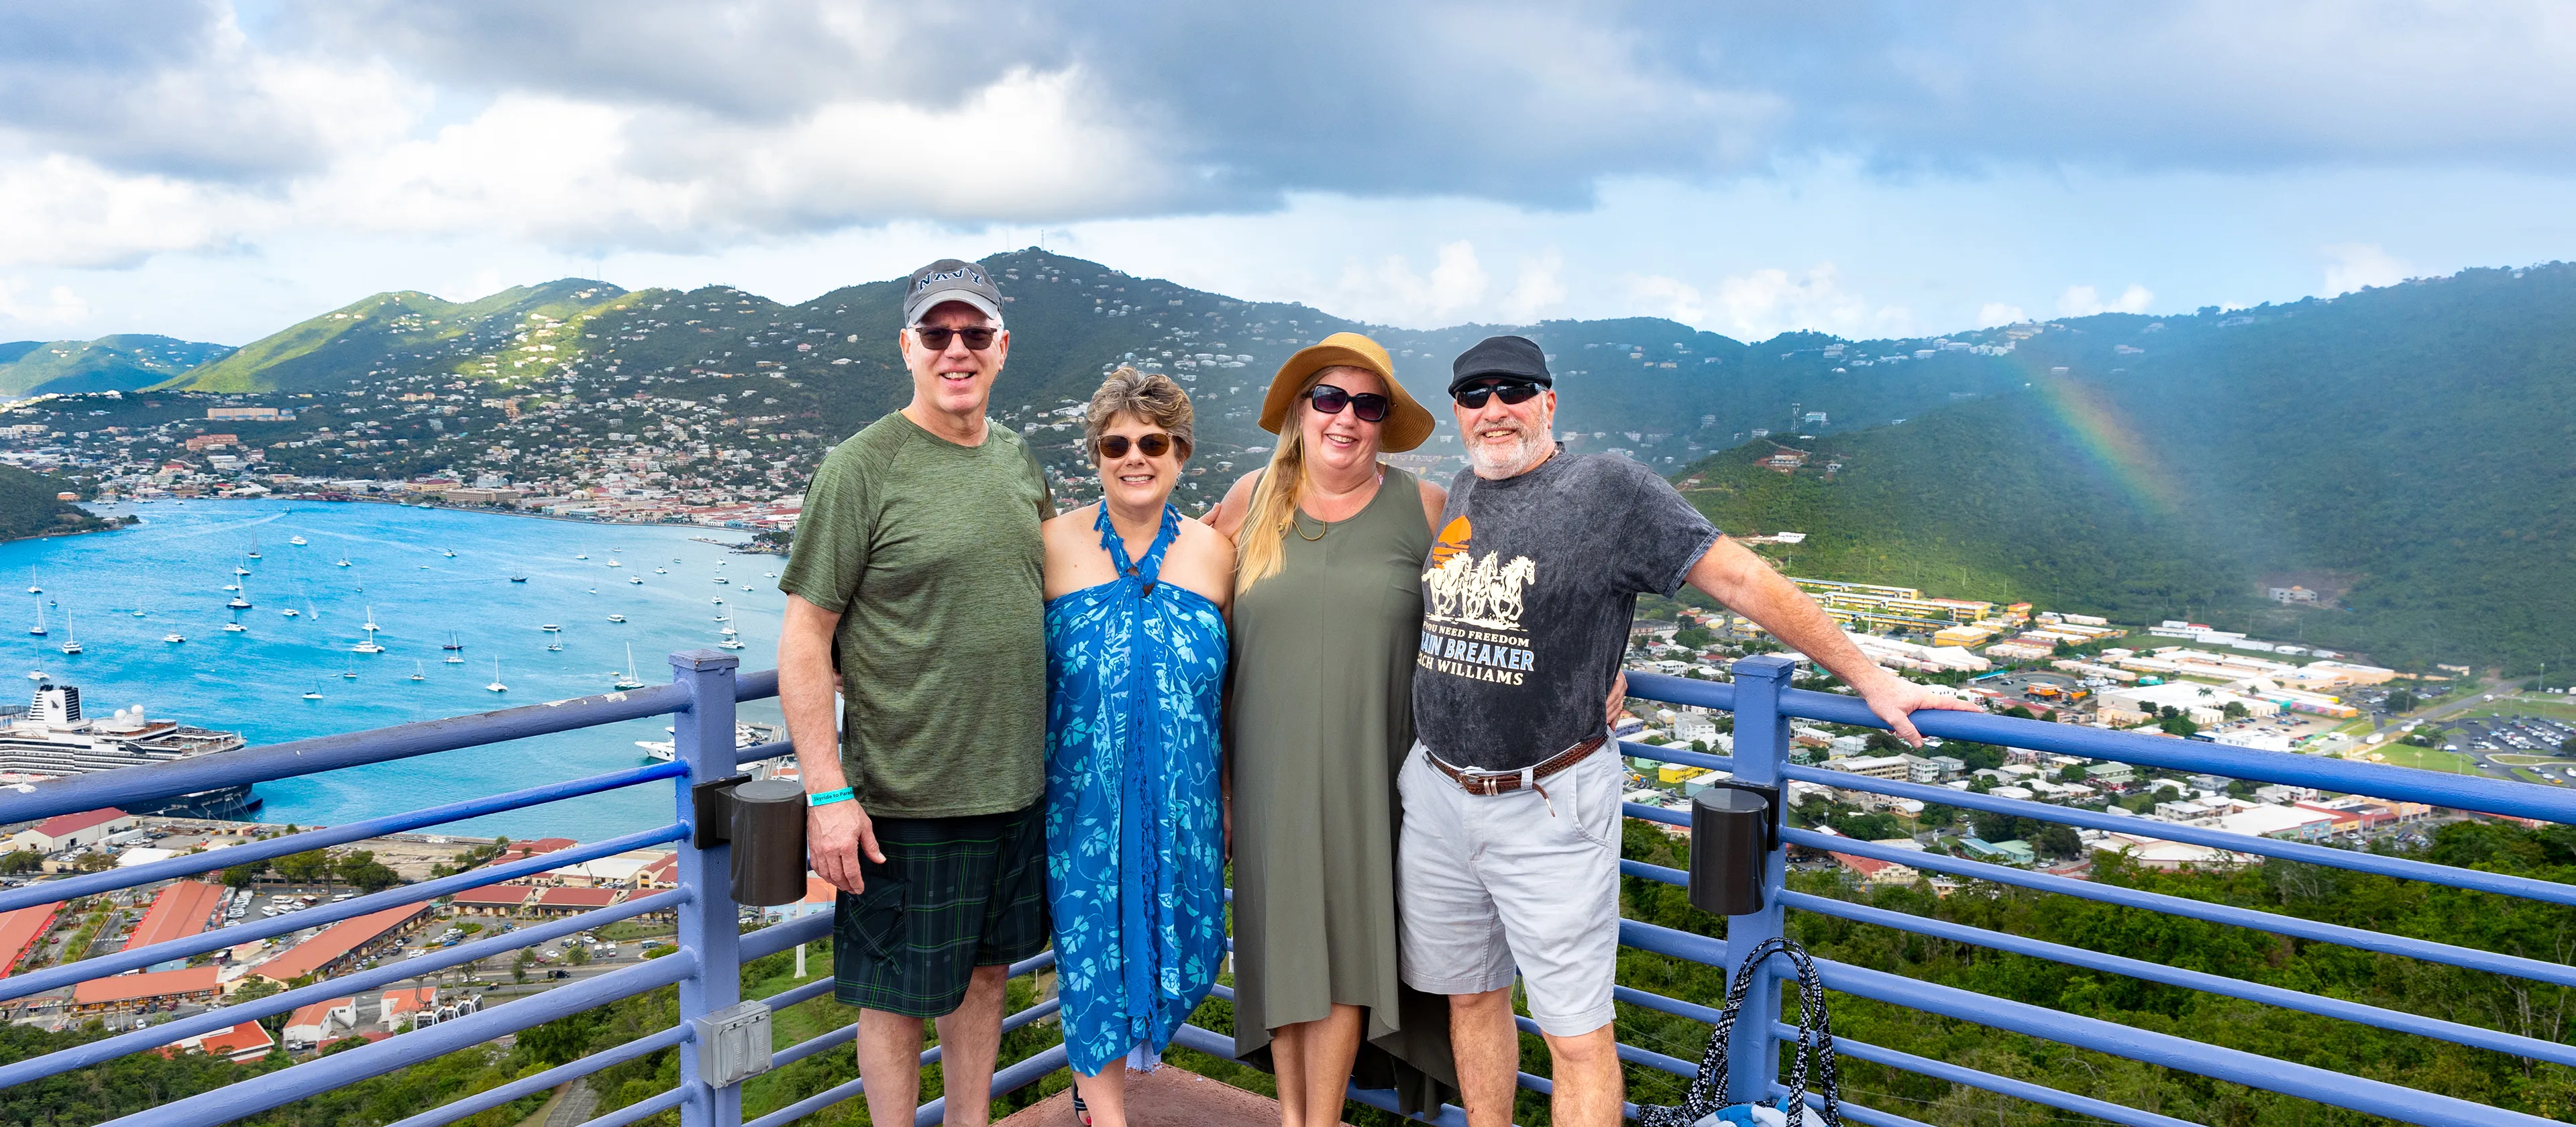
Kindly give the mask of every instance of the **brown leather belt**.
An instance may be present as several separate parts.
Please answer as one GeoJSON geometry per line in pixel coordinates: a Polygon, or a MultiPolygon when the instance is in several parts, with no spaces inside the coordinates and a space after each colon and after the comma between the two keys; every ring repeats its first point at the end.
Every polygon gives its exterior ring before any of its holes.
{"type": "Polygon", "coordinates": [[[1581,761],[1601,748],[1606,740],[1601,736],[1594,736],[1570,747],[1526,771],[1492,772],[1460,769],[1427,752],[1426,757],[1431,765],[1460,784],[1468,793],[1490,796],[1520,789],[1526,776],[1532,785],[1581,761]]]}

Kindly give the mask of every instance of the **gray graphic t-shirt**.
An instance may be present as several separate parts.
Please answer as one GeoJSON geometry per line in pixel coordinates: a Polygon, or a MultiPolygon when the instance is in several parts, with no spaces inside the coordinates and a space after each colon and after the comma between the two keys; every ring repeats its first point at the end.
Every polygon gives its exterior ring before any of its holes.
{"type": "Polygon", "coordinates": [[[1498,771],[1532,766],[1604,730],[1603,704],[1618,671],[1638,593],[1672,594],[1720,533],[1668,483],[1640,464],[1612,455],[1569,455],[1561,449],[1535,469],[1508,479],[1484,480],[1465,470],[1455,478],[1422,578],[1424,616],[1412,704],[1418,738],[1447,763],[1498,771]]]}

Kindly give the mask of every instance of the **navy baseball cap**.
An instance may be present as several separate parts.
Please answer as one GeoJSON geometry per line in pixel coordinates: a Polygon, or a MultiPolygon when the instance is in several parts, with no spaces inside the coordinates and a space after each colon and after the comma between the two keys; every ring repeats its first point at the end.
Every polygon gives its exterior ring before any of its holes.
{"type": "Polygon", "coordinates": [[[1552,388],[1552,376],[1548,370],[1544,352],[1536,343],[1524,337],[1505,335],[1486,338],[1459,355],[1453,363],[1453,378],[1447,387],[1452,396],[1463,386],[1480,379],[1501,378],[1552,388]]]}
{"type": "Polygon", "coordinates": [[[976,264],[954,259],[941,259],[915,271],[908,280],[903,308],[904,323],[907,327],[919,324],[922,317],[937,305],[951,301],[963,302],[983,313],[995,328],[1003,325],[1002,297],[984,269],[976,264]]]}

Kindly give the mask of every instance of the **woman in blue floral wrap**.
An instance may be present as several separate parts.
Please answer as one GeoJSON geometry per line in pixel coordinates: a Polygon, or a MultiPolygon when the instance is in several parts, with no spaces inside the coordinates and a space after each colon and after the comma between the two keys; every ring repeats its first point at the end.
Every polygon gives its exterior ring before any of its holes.
{"type": "Polygon", "coordinates": [[[1079,1093],[1097,1127],[1124,1127],[1124,1068],[1152,1068],[1175,1031],[1208,993],[1225,957],[1224,811],[1219,782],[1219,723],[1229,649],[1225,615],[1232,588],[1233,547],[1223,536],[1167,504],[1190,450],[1192,412],[1186,395],[1169,377],[1119,369],[1097,391],[1086,413],[1086,442],[1101,476],[1104,501],[1065,513],[1044,524],[1049,694],[1046,778],[1048,886],[1065,1043],[1079,1093]]]}

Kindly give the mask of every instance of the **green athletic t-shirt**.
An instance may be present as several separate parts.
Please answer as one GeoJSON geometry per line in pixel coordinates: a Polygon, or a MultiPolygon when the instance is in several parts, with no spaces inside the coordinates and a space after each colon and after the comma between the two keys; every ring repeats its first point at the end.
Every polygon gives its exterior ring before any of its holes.
{"type": "Polygon", "coordinates": [[[1040,522],[1055,513],[1043,473],[1020,434],[993,423],[980,447],[943,441],[896,411],[831,450],[809,485],[780,589],[842,616],[835,637],[843,683],[842,763],[858,800],[873,817],[960,817],[1022,810],[1043,791],[1046,675],[1040,522]]]}

